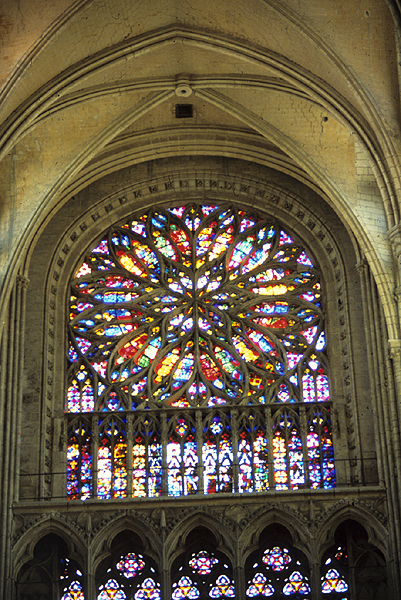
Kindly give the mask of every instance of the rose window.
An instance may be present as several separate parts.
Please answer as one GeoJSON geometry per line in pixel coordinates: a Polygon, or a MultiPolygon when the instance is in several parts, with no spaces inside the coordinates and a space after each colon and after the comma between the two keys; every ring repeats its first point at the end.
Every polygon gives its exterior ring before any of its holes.
{"type": "Polygon", "coordinates": [[[110,229],[84,257],[71,283],[68,356],[69,362],[66,409],[69,425],[69,441],[67,457],[67,494],[70,498],[178,495],[195,493],[244,492],[303,487],[332,487],[335,483],[330,417],[330,399],[321,283],[318,269],[301,243],[270,218],[230,205],[209,204],[154,208],[110,229]]]}

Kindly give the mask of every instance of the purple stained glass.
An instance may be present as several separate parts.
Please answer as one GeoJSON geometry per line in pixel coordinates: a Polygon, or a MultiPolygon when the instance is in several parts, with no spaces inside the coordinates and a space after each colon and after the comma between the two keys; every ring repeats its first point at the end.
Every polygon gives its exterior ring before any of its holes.
{"type": "Polygon", "coordinates": [[[145,565],[145,563],[142,556],[134,553],[129,553],[124,557],[117,563],[116,568],[123,574],[125,578],[132,578],[142,571],[145,565]]]}
{"type": "Polygon", "coordinates": [[[99,587],[99,593],[96,600],[126,600],[127,597],[120,585],[115,579],[109,579],[106,584],[99,587]]]}
{"type": "Polygon", "coordinates": [[[202,450],[202,459],[204,470],[203,478],[204,484],[204,493],[207,494],[221,492],[232,492],[234,483],[233,476],[233,464],[234,458],[230,428],[228,423],[225,423],[221,417],[214,417],[209,426],[205,428],[204,439],[202,450]]]}
{"type": "Polygon", "coordinates": [[[206,551],[200,551],[197,553],[192,555],[189,565],[194,573],[196,572],[201,575],[210,574],[213,568],[219,563],[218,559],[206,551]]]}
{"type": "Polygon", "coordinates": [[[305,484],[305,472],[303,452],[303,443],[300,435],[299,418],[296,412],[288,409],[281,409],[276,415],[273,427],[273,438],[272,442],[273,450],[273,466],[275,490],[297,489],[305,484]]]}
{"type": "Polygon", "coordinates": [[[227,576],[223,574],[217,577],[215,584],[211,588],[209,592],[209,597],[218,599],[231,598],[235,598],[235,588],[233,583],[231,579],[227,576]]]}
{"type": "Polygon", "coordinates": [[[167,479],[168,495],[173,496],[188,495],[198,492],[198,478],[197,467],[198,463],[197,444],[195,438],[195,428],[189,419],[179,417],[175,423],[173,421],[173,429],[166,449],[167,459],[167,479]]]}
{"type": "Polygon", "coordinates": [[[266,550],[263,555],[262,560],[266,567],[275,571],[282,571],[287,568],[287,567],[292,560],[289,551],[285,548],[281,548],[277,546],[266,550]]]}
{"type": "Polygon", "coordinates": [[[301,486],[303,486],[305,482],[305,478],[303,456],[303,446],[300,435],[297,430],[293,429],[290,438],[288,442],[289,458],[290,484],[291,489],[296,489],[301,486]]]}
{"type": "Polygon", "coordinates": [[[309,472],[310,487],[315,489],[320,488],[328,489],[334,487],[336,482],[336,478],[334,462],[334,454],[330,423],[330,410],[320,407],[309,412],[308,417],[308,423],[309,431],[306,441],[308,454],[309,472]]]}
{"type": "Polygon", "coordinates": [[[77,499],[86,500],[92,496],[92,442],[88,423],[81,419],[73,421],[70,426],[69,441],[67,448],[67,494],[70,499],[77,499]]]}
{"type": "MultiPolygon", "coordinates": [[[[231,205],[186,205],[167,208],[156,207],[124,223],[113,226],[93,247],[78,266],[71,284],[69,309],[68,376],[66,410],[70,414],[115,412],[121,416],[128,411],[183,409],[242,406],[245,397],[249,405],[258,405],[326,402],[330,401],[323,313],[318,271],[302,245],[271,219],[231,205]]],[[[291,432],[279,431],[240,436],[234,445],[231,428],[217,415],[203,429],[202,448],[198,447],[201,435],[183,417],[168,434],[168,443],[163,450],[160,439],[138,432],[129,457],[125,436],[112,440],[106,435],[92,443],[90,432],[86,446],[71,436],[68,448],[68,498],[87,498],[92,492],[84,470],[93,477],[90,452],[97,453],[97,498],[122,498],[128,496],[128,473],[132,465],[132,494],[137,497],[160,497],[163,488],[171,496],[203,493],[264,491],[269,488],[268,451],[273,453],[272,479],[276,490],[306,486],[306,478],[320,487],[330,487],[335,478],[329,425],[323,434],[319,466],[312,458],[312,436],[310,440],[310,469],[303,465],[304,454],[298,424],[291,432]],[[168,465],[163,476],[162,456],[168,465]]]]}
{"type": "Polygon", "coordinates": [[[195,600],[200,597],[200,592],[196,584],[192,580],[189,576],[183,576],[177,583],[173,584],[172,600],[181,600],[186,599],[191,600],[195,600]]]}
{"type": "Polygon", "coordinates": [[[143,581],[138,590],[134,595],[134,600],[161,600],[162,598],[161,593],[160,584],[156,582],[151,578],[148,577],[143,581]]]}
{"type": "Polygon", "coordinates": [[[248,587],[246,591],[246,595],[251,598],[267,598],[273,596],[275,592],[274,588],[264,575],[261,573],[256,573],[252,580],[249,583],[248,587]]]}
{"type": "Polygon", "coordinates": [[[99,499],[120,498],[124,498],[127,494],[127,450],[126,435],[123,424],[118,419],[103,423],[99,437],[99,443],[97,455],[98,477],[97,495],[99,499]]]}
{"type": "Polygon", "coordinates": [[[290,596],[295,595],[304,597],[310,593],[310,587],[305,577],[298,571],[294,571],[285,581],[283,589],[283,594],[286,596],[290,596]]]}
{"type": "Polygon", "coordinates": [[[78,581],[73,581],[64,591],[64,593],[62,597],[61,596],[61,600],[85,600],[85,599],[81,583],[78,581]]]}
{"type": "Polygon", "coordinates": [[[322,594],[328,594],[332,592],[343,593],[348,591],[348,585],[344,579],[336,569],[329,569],[325,575],[322,579],[322,594]]]}
{"type": "Polygon", "coordinates": [[[268,490],[269,486],[268,449],[268,441],[264,432],[264,428],[255,414],[251,413],[244,419],[243,424],[239,433],[238,452],[238,489],[239,493],[268,490]]]}

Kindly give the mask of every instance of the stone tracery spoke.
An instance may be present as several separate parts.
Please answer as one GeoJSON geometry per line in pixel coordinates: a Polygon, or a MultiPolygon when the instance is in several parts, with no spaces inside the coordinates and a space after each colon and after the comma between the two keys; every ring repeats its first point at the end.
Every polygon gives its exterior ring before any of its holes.
{"type": "MultiPolygon", "coordinates": [[[[167,409],[205,409],[255,406],[307,402],[327,402],[329,398],[325,336],[319,273],[303,247],[271,219],[232,206],[190,205],[167,208],[153,208],[123,224],[112,227],[81,263],[71,284],[69,360],[67,411],[73,413],[121,412],[167,409]]],[[[329,442],[318,444],[315,439],[321,434],[311,424],[310,450],[302,450],[299,415],[294,417],[291,433],[278,424],[274,436],[261,425],[257,437],[247,433],[238,447],[233,446],[230,412],[218,417],[227,429],[222,437],[214,431],[216,412],[203,422],[205,429],[178,451],[177,441],[171,441],[173,474],[163,488],[175,495],[201,489],[206,493],[233,490],[289,489],[305,485],[309,475],[315,487],[323,486],[322,468],[330,475],[324,485],[334,486],[329,429],[324,434],[329,442]],[[194,456],[202,456],[203,483],[184,473],[185,469],[192,473],[194,456]],[[233,479],[234,454],[241,461],[243,482],[233,479]],[[268,476],[268,462],[262,455],[272,452],[274,468],[268,476]],[[313,471],[305,467],[303,460],[310,455],[316,463],[313,471]],[[266,472],[257,477],[249,471],[254,463],[266,472]],[[319,466],[320,457],[327,462],[328,468],[319,466]],[[217,467],[220,457],[226,466],[217,467]]],[[[126,460],[142,466],[133,472],[133,493],[141,495],[161,495],[163,475],[153,481],[146,464],[161,464],[161,439],[157,441],[157,452],[145,434],[141,434],[134,455],[126,460]]],[[[70,455],[87,442],[77,434],[70,455]]],[[[71,472],[76,473],[78,467],[70,466],[71,472]]]]}

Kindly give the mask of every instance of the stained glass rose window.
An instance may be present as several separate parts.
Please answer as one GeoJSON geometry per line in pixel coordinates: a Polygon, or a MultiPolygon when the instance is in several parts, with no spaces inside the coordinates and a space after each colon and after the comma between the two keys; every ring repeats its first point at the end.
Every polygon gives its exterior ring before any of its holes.
{"type": "Polygon", "coordinates": [[[66,411],[70,416],[70,440],[68,459],[69,496],[76,498],[92,494],[93,455],[105,483],[97,497],[120,497],[128,494],[127,463],[133,467],[137,495],[160,495],[164,491],[171,495],[219,491],[262,491],[267,488],[268,454],[272,452],[272,476],[278,490],[301,486],[332,487],[334,480],[329,412],[330,402],[321,284],[318,269],[302,245],[272,219],[229,205],[192,205],[156,207],[111,228],[93,247],[80,264],[71,283],[68,357],[69,363],[66,411]],[[204,431],[202,456],[209,455],[207,446],[215,444],[211,459],[213,486],[198,481],[197,467],[199,456],[192,409],[217,410],[204,431]],[[230,408],[236,406],[247,419],[246,407],[259,407],[252,414],[257,431],[243,425],[240,447],[233,447],[230,408]],[[179,482],[164,484],[154,456],[159,455],[160,465],[169,444],[180,444],[179,456],[173,459],[179,482]],[[309,467],[305,469],[297,405],[309,403],[311,410],[315,403],[324,403],[318,416],[310,410],[307,419],[309,467]],[[126,422],[129,414],[137,415],[138,448],[135,457],[121,460],[126,451],[126,422]],[[157,414],[162,408],[182,415],[171,430],[170,438],[163,439],[157,414]],[[294,405],[294,409],[271,412],[274,431],[267,435],[261,406],[294,405]],[[92,428],[88,414],[118,414],[112,422],[103,416],[97,423],[101,438],[94,440],[88,433],[92,428]],[[226,473],[219,476],[214,465],[222,442],[231,449],[226,454],[226,473]],[[234,482],[231,474],[234,453],[241,455],[242,479],[234,482]],[[184,486],[186,462],[192,463],[193,472],[184,486]],[[143,485],[135,479],[135,465],[141,466],[143,485]],[[148,425],[140,415],[148,410],[148,425]],[[160,477],[159,484],[151,483],[150,477],[160,477]],[[81,416],[73,422],[73,414],[81,416]]]}

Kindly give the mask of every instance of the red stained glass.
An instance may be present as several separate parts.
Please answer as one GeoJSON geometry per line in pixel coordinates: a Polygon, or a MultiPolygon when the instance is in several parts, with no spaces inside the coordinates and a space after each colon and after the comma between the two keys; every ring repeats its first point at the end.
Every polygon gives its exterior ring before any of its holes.
{"type": "MultiPolygon", "coordinates": [[[[269,218],[233,206],[193,205],[166,208],[156,207],[122,225],[114,225],[84,258],[71,284],[68,358],[69,362],[66,411],[72,414],[116,412],[126,422],[130,412],[151,411],[196,410],[237,407],[241,418],[247,407],[330,402],[323,314],[318,271],[302,245],[269,218]]],[[[94,471],[92,456],[94,452],[98,498],[153,497],[168,494],[254,492],[269,489],[269,475],[276,490],[295,489],[303,486],[334,487],[335,479],[330,420],[321,429],[311,428],[301,436],[298,411],[290,428],[276,425],[267,433],[263,421],[257,429],[238,435],[235,444],[228,414],[211,420],[199,430],[184,417],[168,434],[168,444],[162,449],[160,430],[156,435],[138,431],[129,456],[126,433],[119,433],[118,439],[102,431],[94,441],[89,430],[85,443],[71,433],[68,448],[68,497],[85,499],[92,494],[94,471]],[[269,473],[268,454],[274,459],[269,473]],[[132,491],[127,485],[132,470],[132,491]]]]}
{"type": "Polygon", "coordinates": [[[288,550],[285,548],[281,548],[276,546],[271,549],[265,551],[263,555],[262,560],[266,567],[271,569],[274,571],[283,571],[292,560],[288,550]]]}
{"type": "Polygon", "coordinates": [[[210,574],[212,570],[219,562],[217,558],[216,558],[208,552],[203,550],[198,552],[197,554],[193,554],[189,564],[193,572],[202,575],[210,574]]]}
{"type": "Polygon", "coordinates": [[[125,578],[132,578],[142,571],[145,565],[145,563],[142,557],[138,556],[134,553],[129,553],[124,557],[117,563],[116,568],[122,573],[125,578]]]}

